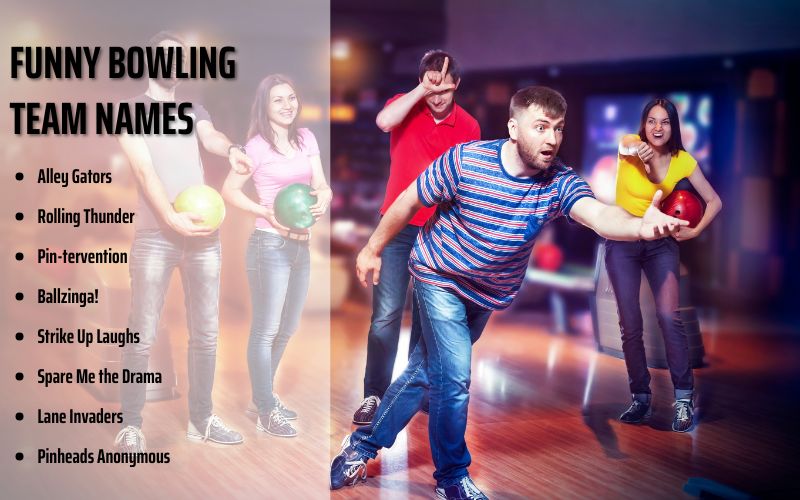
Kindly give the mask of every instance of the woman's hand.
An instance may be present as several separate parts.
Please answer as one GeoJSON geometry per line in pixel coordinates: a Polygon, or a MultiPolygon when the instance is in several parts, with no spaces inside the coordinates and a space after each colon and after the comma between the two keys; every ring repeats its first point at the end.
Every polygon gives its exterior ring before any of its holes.
{"type": "Polygon", "coordinates": [[[646,173],[650,174],[651,170],[650,161],[654,156],[654,152],[650,146],[650,145],[645,142],[641,142],[638,146],[636,153],[641,160],[645,167],[646,173]]]}
{"type": "Polygon", "coordinates": [[[696,228],[692,228],[687,226],[683,226],[672,236],[679,242],[689,240],[697,237],[701,233],[696,228]]]}
{"type": "Polygon", "coordinates": [[[272,209],[267,207],[262,207],[261,216],[268,221],[273,228],[288,232],[292,230],[291,229],[282,225],[278,222],[272,209]]]}
{"type": "Polygon", "coordinates": [[[314,189],[310,194],[317,197],[317,202],[309,207],[312,215],[317,219],[324,215],[328,211],[332,198],[332,191],[328,185],[314,189]]]}

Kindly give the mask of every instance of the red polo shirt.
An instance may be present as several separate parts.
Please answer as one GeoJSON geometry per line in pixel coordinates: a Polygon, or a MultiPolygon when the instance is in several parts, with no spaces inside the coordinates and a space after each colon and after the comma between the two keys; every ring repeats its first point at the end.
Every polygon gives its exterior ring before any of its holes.
{"type": "MultiPolygon", "coordinates": [[[[437,158],[454,145],[480,139],[480,129],[477,121],[456,103],[448,117],[436,125],[431,112],[422,98],[412,109],[401,124],[394,128],[390,134],[390,153],[391,161],[389,178],[387,183],[385,199],[380,211],[383,215],[399,195],[437,158]]],[[[437,208],[434,206],[420,209],[410,221],[411,225],[422,226],[437,208]]],[[[405,94],[398,94],[387,101],[387,105],[405,94]]]]}

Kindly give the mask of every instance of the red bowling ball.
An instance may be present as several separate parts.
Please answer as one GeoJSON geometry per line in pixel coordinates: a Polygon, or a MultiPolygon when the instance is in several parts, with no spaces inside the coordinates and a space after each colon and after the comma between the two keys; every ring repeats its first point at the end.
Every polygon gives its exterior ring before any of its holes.
{"type": "Polygon", "coordinates": [[[563,260],[563,254],[560,248],[556,245],[552,243],[540,243],[535,246],[533,255],[534,265],[539,268],[548,271],[558,271],[562,264],[563,260]]]}
{"type": "Polygon", "coordinates": [[[683,190],[677,190],[672,192],[669,196],[662,201],[660,208],[663,213],[689,222],[689,227],[695,228],[704,214],[704,208],[702,203],[699,198],[689,191],[683,190]]]}

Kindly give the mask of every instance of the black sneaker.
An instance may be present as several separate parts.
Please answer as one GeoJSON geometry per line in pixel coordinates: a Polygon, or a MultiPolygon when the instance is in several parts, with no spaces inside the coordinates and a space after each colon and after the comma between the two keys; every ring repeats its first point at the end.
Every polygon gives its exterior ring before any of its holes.
{"type": "Polygon", "coordinates": [[[345,486],[354,486],[362,481],[366,481],[367,475],[367,469],[366,465],[369,457],[363,454],[351,446],[350,441],[350,435],[347,435],[342,442],[342,447],[339,453],[331,462],[330,481],[330,488],[333,490],[339,489],[345,486]]]}
{"type": "Polygon", "coordinates": [[[146,443],[145,438],[142,432],[138,427],[132,426],[127,426],[120,430],[115,439],[115,446],[118,451],[123,452],[146,452],[146,443]]]}
{"type": "Polygon", "coordinates": [[[488,497],[482,492],[476,486],[469,476],[465,476],[456,483],[444,488],[437,487],[435,491],[437,499],[444,500],[488,500],[488,497]]]}
{"type": "Polygon", "coordinates": [[[636,399],[634,399],[630,407],[625,412],[620,415],[619,420],[624,423],[631,424],[638,424],[646,421],[652,416],[652,408],[650,404],[636,399]]]}
{"type": "Polygon", "coordinates": [[[297,412],[291,410],[284,406],[282,402],[276,394],[273,394],[273,398],[275,403],[275,408],[277,408],[286,420],[296,420],[298,416],[297,412]]]}
{"type": "Polygon", "coordinates": [[[380,402],[380,398],[376,396],[369,396],[363,400],[360,406],[353,416],[353,423],[357,425],[367,425],[371,423],[375,415],[380,402]]]}
{"type": "MultiPolygon", "coordinates": [[[[276,394],[272,394],[275,402],[275,407],[279,408],[279,409],[286,420],[296,420],[298,416],[297,412],[296,412],[285,407],[276,394]]],[[[251,400],[245,412],[253,416],[259,416],[258,410],[254,403],[251,400]]],[[[264,420],[267,421],[266,417],[264,420]]]]}
{"type": "Polygon", "coordinates": [[[241,434],[227,427],[219,416],[212,414],[204,424],[202,433],[190,420],[188,427],[186,436],[188,440],[197,441],[208,441],[220,444],[232,445],[242,443],[244,440],[241,434]]]}
{"type": "Polygon", "coordinates": [[[692,429],[693,421],[693,404],[691,400],[687,399],[678,399],[674,404],[675,413],[672,424],[672,430],[676,432],[686,432],[692,429]]]}
{"type": "Polygon", "coordinates": [[[284,416],[278,407],[275,407],[267,418],[259,416],[256,427],[258,431],[265,432],[272,435],[280,437],[293,437],[297,436],[297,432],[284,416]],[[263,425],[265,421],[267,425],[263,425]]]}

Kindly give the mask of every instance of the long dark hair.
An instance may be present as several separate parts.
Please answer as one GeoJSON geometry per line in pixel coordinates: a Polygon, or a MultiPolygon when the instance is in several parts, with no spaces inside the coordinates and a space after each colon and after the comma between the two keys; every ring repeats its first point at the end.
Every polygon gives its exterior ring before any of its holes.
{"type": "MultiPolygon", "coordinates": [[[[255,99],[251,111],[251,118],[247,136],[249,140],[257,135],[262,137],[271,147],[274,151],[279,152],[275,144],[276,134],[271,125],[268,117],[267,110],[269,103],[271,89],[277,85],[288,84],[297,95],[295,84],[289,78],[281,74],[272,74],[264,78],[260,83],[257,89],[255,99]]],[[[297,149],[301,149],[303,145],[303,139],[298,133],[297,128],[297,124],[301,109],[301,104],[298,97],[298,106],[297,115],[289,127],[288,134],[289,143],[297,149]]]]}
{"type": "Polygon", "coordinates": [[[682,141],[681,135],[680,122],[677,110],[675,106],[670,100],[663,98],[657,98],[648,102],[643,109],[640,122],[639,137],[646,142],[646,134],[645,129],[648,116],[651,109],[656,106],[660,106],[666,110],[671,128],[671,136],[667,143],[667,146],[671,155],[674,156],[681,150],[685,151],[682,141]]]}

